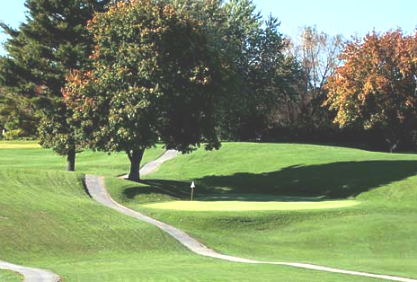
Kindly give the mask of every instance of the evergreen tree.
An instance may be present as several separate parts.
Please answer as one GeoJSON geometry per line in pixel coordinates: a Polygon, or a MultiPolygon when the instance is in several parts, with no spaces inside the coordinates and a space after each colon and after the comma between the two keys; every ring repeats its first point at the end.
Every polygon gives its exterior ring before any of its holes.
{"type": "Polygon", "coordinates": [[[75,154],[79,145],[73,129],[67,122],[72,113],[65,105],[61,90],[65,85],[65,77],[73,70],[84,70],[88,61],[88,56],[92,53],[93,43],[86,28],[87,23],[93,16],[95,12],[103,11],[110,0],[26,0],[25,5],[28,11],[25,22],[20,25],[18,29],[11,28],[5,23],[0,23],[0,27],[10,38],[3,44],[8,55],[0,57],[0,82],[3,88],[9,93],[14,93],[11,97],[17,101],[25,101],[36,109],[40,118],[39,132],[41,145],[47,148],[53,148],[56,152],[67,156],[68,163],[67,170],[73,171],[75,167],[75,154]]]}

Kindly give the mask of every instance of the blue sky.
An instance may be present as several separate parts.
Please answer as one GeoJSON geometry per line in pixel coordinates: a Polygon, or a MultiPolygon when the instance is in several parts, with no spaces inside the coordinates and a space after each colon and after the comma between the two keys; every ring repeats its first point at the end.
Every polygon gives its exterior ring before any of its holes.
{"type": "MultiPolygon", "coordinates": [[[[253,0],[265,16],[271,13],[279,18],[281,22],[281,32],[288,35],[292,36],[296,35],[298,28],[307,25],[317,25],[318,29],[323,31],[332,35],[339,33],[343,34],[347,38],[356,33],[361,37],[374,28],[378,31],[385,31],[392,28],[401,27],[405,32],[409,33],[413,32],[417,25],[417,0],[349,0],[345,1],[323,0],[286,0],[282,1],[278,0],[253,0]]],[[[15,27],[21,22],[25,20],[24,0],[0,0],[0,19],[5,22],[15,27]]],[[[0,34],[0,43],[5,40],[4,34],[0,34]]],[[[1,46],[0,53],[3,53],[1,46]]]]}

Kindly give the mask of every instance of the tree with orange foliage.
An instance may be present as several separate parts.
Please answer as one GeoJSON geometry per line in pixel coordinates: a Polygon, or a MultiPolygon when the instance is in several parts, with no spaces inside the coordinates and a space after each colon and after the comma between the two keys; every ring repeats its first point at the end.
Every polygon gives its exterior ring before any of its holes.
{"type": "Polygon", "coordinates": [[[336,74],[328,78],[327,88],[329,92],[327,101],[324,103],[332,110],[338,112],[334,121],[342,127],[356,125],[361,126],[365,129],[377,129],[383,131],[386,139],[390,146],[390,152],[394,149],[402,138],[411,132],[417,129],[416,115],[417,81],[417,33],[413,35],[405,35],[398,29],[380,34],[373,32],[366,35],[362,41],[355,39],[347,44],[345,49],[341,56],[343,62],[342,66],[337,69],[336,74]]]}

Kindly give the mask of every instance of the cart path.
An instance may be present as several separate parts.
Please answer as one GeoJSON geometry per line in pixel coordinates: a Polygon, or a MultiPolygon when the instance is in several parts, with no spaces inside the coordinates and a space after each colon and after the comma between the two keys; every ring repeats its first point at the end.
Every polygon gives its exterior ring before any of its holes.
{"type": "MultiPolygon", "coordinates": [[[[374,278],[376,278],[393,281],[412,282],[417,282],[416,279],[370,273],[352,271],[304,263],[290,262],[279,262],[261,261],[225,255],[218,253],[202,244],[184,232],[172,226],[159,221],[142,214],[119,204],[113,200],[107,191],[104,182],[104,178],[102,177],[87,175],[85,179],[85,183],[88,191],[91,197],[98,202],[108,207],[127,215],[154,225],[170,235],[191,251],[202,256],[225,260],[240,263],[261,264],[265,264],[287,266],[307,269],[321,271],[374,278]]],[[[171,152],[166,156],[165,154],[160,158],[164,161],[158,162],[158,159],[152,162],[151,161],[153,170],[147,168],[146,164],[141,170],[142,175],[150,173],[160,164],[168,159],[177,156],[171,152]]]]}
{"type": "MultiPolygon", "coordinates": [[[[177,155],[181,153],[175,150],[167,150],[166,152],[157,159],[147,163],[140,169],[140,176],[144,175],[149,174],[153,172],[163,163],[177,156],[177,155]]],[[[127,179],[128,175],[129,174],[124,174],[126,175],[119,176],[119,178],[126,179],[127,179]]]]}
{"type": "Polygon", "coordinates": [[[27,282],[57,282],[61,281],[61,278],[57,275],[49,271],[35,268],[31,268],[13,264],[8,262],[0,261],[0,269],[4,269],[19,273],[20,274],[24,276],[24,281],[27,282]]]}

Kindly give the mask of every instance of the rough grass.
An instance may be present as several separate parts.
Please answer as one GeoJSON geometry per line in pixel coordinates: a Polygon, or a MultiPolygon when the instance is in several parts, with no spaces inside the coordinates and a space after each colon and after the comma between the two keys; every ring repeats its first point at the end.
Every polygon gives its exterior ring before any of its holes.
{"type": "Polygon", "coordinates": [[[23,281],[23,277],[16,273],[11,271],[0,269],[0,281],[3,282],[19,282],[23,281]]]}
{"type": "Polygon", "coordinates": [[[156,173],[149,175],[143,185],[108,179],[108,184],[114,197],[122,203],[187,231],[209,246],[221,252],[249,258],[280,261],[295,261],[319,264],[348,269],[417,278],[417,208],[415,204],[417,199],[417,156],[412,154],[389,154],[335,147],[292,144],[224,144],[222,150],[211,153],[202,151],[179,157],[164,164],[156,173]],[[306,198],[310,198],[310,206],[319,206],[337,198],[337,203],[357,201],[359,205],[320,209],[303,209],[306,198]],[[191,180],[196,182],[196,201],[192,203],[174,202],[189,198],[191,180]],[[294,210],[265,210],[268,205],[277,207],[291,205],[294,210]]]}
{"type": "MultiPolygon", "coordinates": [[[[100,205],[88,197],[80,180],[81,174],[62,171],[62,158],[42,149],[1,150],[0,158],[0,259],[14,263],[49,269],[62,276],[66,282],[88,282],[173,281],[253,281],[257,280],[272,281],[379,281],[375,279],[361,278],[285,267],[265,265],[250,265],[226,262],[195,256],[163,232],[145,223],[132,219],[100,205]]],[[[120,173],[124,169],[112,167],[119,157],[87,152],[80,155],[78,159],[78,170],[83,167],[87,173],[102,170],[103,174],[120,173]]],[[[129,184],[128,181],[113,179],[116,183],[129,184]]],[[[147,153],[156,157],[160,152],[156,151],[147,153]]]]}

